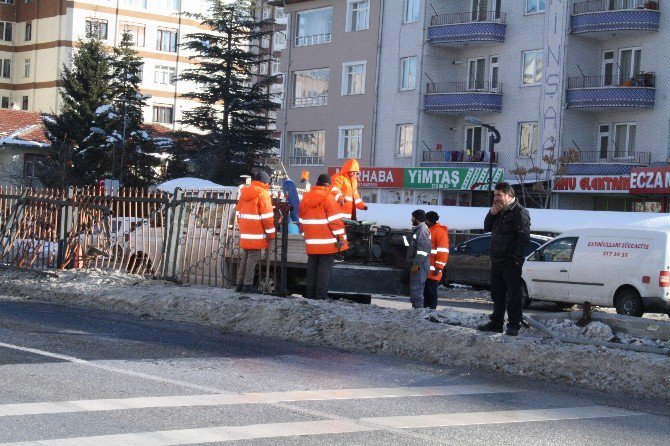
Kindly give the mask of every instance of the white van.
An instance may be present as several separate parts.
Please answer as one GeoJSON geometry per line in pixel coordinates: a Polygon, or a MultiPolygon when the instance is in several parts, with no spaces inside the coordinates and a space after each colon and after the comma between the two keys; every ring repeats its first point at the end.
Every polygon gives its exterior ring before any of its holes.
{"type": "Polygon", "coordinates": [[[594,305],[616,308],[618,314],[641,316],[646,312],[660,312],[670,314],[670,232],[657,230],[603,229],[581,229],[565,232],[536,250],[527,257],[522,273],[525,296],[533,300],[550,301],[568,305],[587,301],[594,305]]]}

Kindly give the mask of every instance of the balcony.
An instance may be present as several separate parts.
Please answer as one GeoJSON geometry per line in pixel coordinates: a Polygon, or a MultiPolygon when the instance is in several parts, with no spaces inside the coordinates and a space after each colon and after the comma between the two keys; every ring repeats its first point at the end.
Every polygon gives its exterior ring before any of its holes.
{"type": "Polygon", "coordinates": [[[297,97],[292,99],[292,107],[296,108],[309,107],[323,106],[327,105],[328,96],[324,95],[324,96],[297,97]]]}
{"type": "Polygon", "coordinates": [[[496,83],[484,82],[453,82],[449,83],[431,83],[427,85],[426,93],[424,99],[424,109],[429,112],[449,114],[461,114],[467,112],[500,112],[502,108],[502,84],[497,82],[496,83]]]}
{"type": "Polygon", "coordinates": [[[294,45],[295,47],[316,45],[330,43],[332,38],[332,33],[323,33],[325,34],[320,34],[308,36],[299,36],[294,38],[294,45]]]}
{"type": "MultiPolygon", "coordinates": [[[[469,156],[464,151],[437,150],[433,151],[424,151],[422,154],[422,167],[485,167],[489,165],[488,153],[481,151],[469,156]]],[[[494,157],[493,164],[497,166],[497,153],[494,153],[494,157]]]]}
{"type": "Polygon", "coordinates": [[[575,155],[577,158],[570,163],[574,164],[615,164],[638,165],[649,165],[651,161],[651,152],[643,152],[625,153],[622,151],[577,151],[575,155]]]}
{"type": "Polygon", "coordinates": [[[477,11],[463,13],[436,15],[431,18],[431,25],[428,30],[428,43],[458,47],[469,45],[479,45],[505,41],[506,27],[506,18],[505,13],[490,11],[483,12],[477,11]]]}
{"type": "Polygon", "coordinates": [[[625,108],[653,108],[655,103],[655,87],[656,79],[654,73],[643,72],[621,82],[617,76],[592,76],[572,77],[568,79],[566,102],[568,108],[591,110],[625,108]]]}
{"type": "Polygon", "coordinates": [[[571,33],[574,34],[603,39],[611,37],[612,32],[617,32],[618,35],[636,33],[658,31],[660,20],[660,0],[593,0],[574,4],[571,19],[571,33]]]}
{"type": "Polygon", "coordinates": [[[322,166],[324,163],[324,156],[290,156],[289,159],[289,165],[294,166],[322,166]]]}

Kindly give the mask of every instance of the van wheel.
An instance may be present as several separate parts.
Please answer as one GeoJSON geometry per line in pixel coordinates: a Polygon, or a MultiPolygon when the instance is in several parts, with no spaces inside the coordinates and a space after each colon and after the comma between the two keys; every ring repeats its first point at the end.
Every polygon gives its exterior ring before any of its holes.
{"type": "Polygon", "coordinates": [[[529,307],[533,300],[529,297],[527,287],[526,285],[523,281],[521,284],[521,290],[523,306],[524,309],[529,307]]]}
{"type": "Polygon", "coordinates": [[[643,303],[637,291],[630,289],[624,289],[617,294],[615,307],[618,314],[639,317],[643,316],[643,303]]]}

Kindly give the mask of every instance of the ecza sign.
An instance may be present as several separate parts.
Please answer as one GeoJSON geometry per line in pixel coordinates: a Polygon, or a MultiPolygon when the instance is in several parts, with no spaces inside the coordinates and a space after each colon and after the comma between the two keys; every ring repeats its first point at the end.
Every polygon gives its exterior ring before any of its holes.
{"type": "Polygon", "coordinates": [[[633,168],[630,175],[630,192],[634,194],[666,194],[670,193],[670,169],[667,167],[657,167],[653,168],[633,168]]]}

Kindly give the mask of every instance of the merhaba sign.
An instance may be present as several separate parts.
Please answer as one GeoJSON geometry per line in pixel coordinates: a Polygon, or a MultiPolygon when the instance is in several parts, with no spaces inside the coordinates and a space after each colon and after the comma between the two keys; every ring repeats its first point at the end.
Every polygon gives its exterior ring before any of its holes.
{"type": "MultiPolygon", "coordinates": [[[[489,168],[406,168],[404,174],[404,187],[410,189],[429,189],[452,190],[488,190],[489,172],[489,168]]],[[[504,169],[495,167],[492,171],[492,181],[493,185],[499,182],[503,181],[504,169]]]]}
{"type": "MultiPolygon", "coordinates": [[[[404,178],[404,168],[390,168],[368,167],[360,167],[360,172],[358,180],[358,187],[375,188],[403,188],[404,178]]],[[[331,176],[337,172],[339,168],[333,167],[329,167],[328,172],[331,176]]]]}

